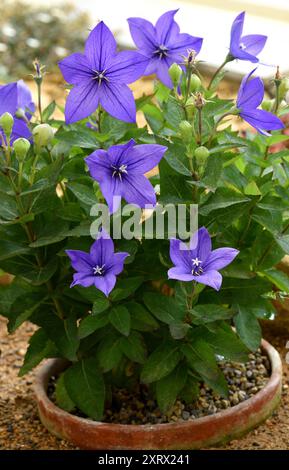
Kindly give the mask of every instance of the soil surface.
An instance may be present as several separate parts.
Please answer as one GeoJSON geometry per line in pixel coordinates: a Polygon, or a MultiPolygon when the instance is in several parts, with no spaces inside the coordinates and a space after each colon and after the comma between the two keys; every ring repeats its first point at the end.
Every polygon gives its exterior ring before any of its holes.
{"type": "MultiPolygon", "coordinates": [[[[26,351],[28,339],[35,329],[34,325],[28,324],[22,325],[13,335],[7,336],[6,319],[0,318],[0,347],[1,351],[0,364],[0,375],[1,379],[0,390],[0,450],[33,449],[41,449],[60,450],[75,449],[75,447],[64,441],[50,435],[48,431],[44,428],[39,420],[33,394],[32,385],[34,375],[33,371],[21,379],[17,375],[26,351]]],[[[264,322],[263,327],[263,336],[277,348],[281,355],[284,366],[284,379],[282,403],[274,415],[258,428],[239,440],[233,440],[221,449],[254,449],[289,449],[289,365],[284,361],[289,348],[286,349],[286,344],[289,339],[289,331],[282,318],[273,322],[264,322]]]]}

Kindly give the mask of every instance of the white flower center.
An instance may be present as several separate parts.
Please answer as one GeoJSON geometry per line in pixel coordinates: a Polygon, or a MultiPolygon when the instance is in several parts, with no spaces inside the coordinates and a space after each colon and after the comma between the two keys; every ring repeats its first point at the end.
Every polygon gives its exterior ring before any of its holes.
{"type": "Polygon", "coordinates": [[[93,268],[93,274],[96,275],[103,275],[104,273],[105,264],[101,266],[97,265],[94,267],[93,268]]]}
{"type": "Polygon", "coordinates": [[[108,79],[105,74],[106,72],[106,70],[101,71],[101,72],[94,70],[92,71],[95,73],[95,77],[94,75],[93,80],[97,80],[98,81],[98,85],[101,85],[102,81],[108,81],[108,79]]]}
{"type": "Polygon", "coordinates": [[[118,167],[119,166],[111,165],[112,170],[113,168],[112,177],[118,177],[122,182],[122,175],[128,173],[127,170],[127,165],[123,164],[122,165],[118,167]]]}
{"type": "Polygon", "coordinates": [[[167,57],[168,56],[168,52],[169,50],[165,45],[161,44],[154,52],[154,54],[159,56],[161,58],[167,57]]]}
{"type": "Polygon", "coordinates": [[[192,259],[192,274],[198,276],[202,274],[203,273],[203,269],[200,265],[202,264],[202,261],[197,257],[192,259]]]}

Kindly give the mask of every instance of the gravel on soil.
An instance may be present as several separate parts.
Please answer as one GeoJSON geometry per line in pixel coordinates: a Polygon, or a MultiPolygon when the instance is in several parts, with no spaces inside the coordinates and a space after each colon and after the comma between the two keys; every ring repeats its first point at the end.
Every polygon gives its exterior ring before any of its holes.
{"type": "MultiPolygon", "coordinates": [[[[38,418],[37,409],[34,401],[32,388],[34,373],[33,371],[20,379],[17,375],[27,348],[27,342],[36,327],[28,323],[21,326],[13,335],[7,336],[6,319],[0,318],[0,348],[1,352],[0,363],[0,450],[32,449],[53,450],[63,450],[76,449],[72,445],[51,435],[43,426],[38,418]]],[[[263,336],[273,344],[280,352],[284,367],[284,375],[282,405],[274,412],[273,416],[258,428],[252,431],[241,439],[232,441],[219,449],[238,449],[242,450],[249,449],[280,449],[287,450],[289,446],[288,438],[289,432],[289,366],[285,360],[288,350],[285,345],[289,339],[289,332],[279,320],[272,322],[265,322],[263,326],[263,336]]]]}

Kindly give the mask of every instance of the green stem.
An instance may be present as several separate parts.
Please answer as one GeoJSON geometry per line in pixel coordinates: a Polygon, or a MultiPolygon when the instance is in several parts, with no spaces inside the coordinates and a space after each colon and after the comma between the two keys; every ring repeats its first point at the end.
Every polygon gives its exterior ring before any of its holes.
{"type": "Polygon", "coordinates": [[[233,58],[229,53],[224,61],[219,67],[214,74],[208,86],[208,90],[210,90],[212,86],[215,79],[219,74],[228,62],[230,62],[234,60],[234,56],[233,58]]]}
{"type": "Polygon", "coordinates": [[[278,111],[280,103],[280,86],[281,82],[276,80],[275,83],[276,91],[276,95],[273,109],[273,113],[276,114],[278,113],[278,111]]]}
{"type": "Polygon", "coordinates": [[[40,123],[43,123],[42,108],[41,91],[41,82],[39,81],[37,81],[37,85],[38,101],[38,109],[39,113],[40,123]]]}
{"type": "MultiPolygon", "coordinates": [[[[259,260],[257,264],[257,268],[261,265],[263,261],[267,256],[270,252],[272,248],[274,245],[274,241],[272,241],[264,251],[259,260]]],[[[289,228],[289,222],[284,228],[281,233],[283,236],[289,228]]]]}
{"type": "Polygon", "coordinates": [[[202,145],[202,109],[200,108],[198,108],[198,138],[197,143],[200,145],[202,145]]]}
{"type": "Polygon", "coordinates": [[[209,137],[208,144],[209,148],[210,146],[212,141],[217,131],[218,126],[223,119],[228,116],[233,115],[234,115],[234,111],[232,109],[232,111],[225,113],[221,116],[217,120],[215,124],[209,137]]]}

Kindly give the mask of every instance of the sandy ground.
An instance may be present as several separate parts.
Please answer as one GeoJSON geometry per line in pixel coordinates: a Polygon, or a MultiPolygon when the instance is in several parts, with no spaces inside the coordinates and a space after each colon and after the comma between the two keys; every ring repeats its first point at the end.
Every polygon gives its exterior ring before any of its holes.
{"type": "MultiPolygon", "coordinates": [[[[0,375],[1,379],[0,390],[0,449],[16,450],[41,449],[58,450],[75,449],[72,445],[49,434],[39,420],[33,396],[33,372],[20,379],[17,375],[26,351],[27,342],[35,327],[28,323],[21,326],[12,336],[7,336],[5,319],[0,318],[0,347],[1,351],[0,366],[0,375]]],[[[264,336],[280,351],[284,364],[284,379],[282,403],[279,408],[269,420],[240,440],[236,440],[227,445],[222,449],[289,449],[289,395],[288,391],[289,377],[289,365],[285,363],[286,349],[286,343],[289,338],[289,332],[282,322],[275,321],[275,323],[265,324],[263,328],[264,336]]]]}

